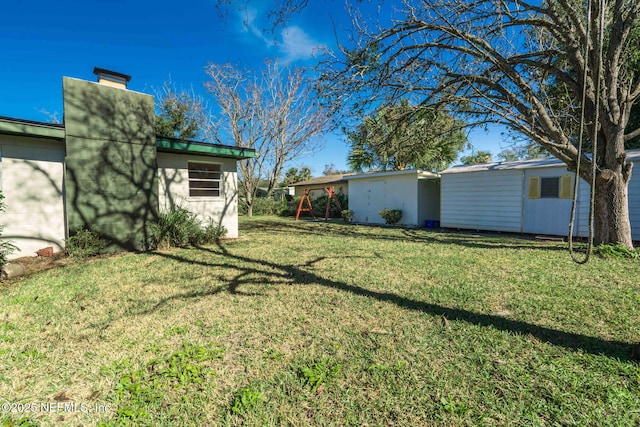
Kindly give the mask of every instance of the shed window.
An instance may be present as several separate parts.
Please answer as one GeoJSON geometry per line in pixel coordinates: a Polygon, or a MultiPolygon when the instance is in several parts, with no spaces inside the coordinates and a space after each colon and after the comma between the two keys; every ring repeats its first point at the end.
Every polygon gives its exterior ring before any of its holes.
{"type": "Polygon", "coordinates": [[[221,183],[221,165],[219,164],[195,162],[188,162],[189,196],[194,197],[220,197],[221,183]]]}
{"type": "Polygon", "coordinates": [[[540,198],[559,198],[560,177],[545,178],[543,177],[540,181],[540,198]]]}

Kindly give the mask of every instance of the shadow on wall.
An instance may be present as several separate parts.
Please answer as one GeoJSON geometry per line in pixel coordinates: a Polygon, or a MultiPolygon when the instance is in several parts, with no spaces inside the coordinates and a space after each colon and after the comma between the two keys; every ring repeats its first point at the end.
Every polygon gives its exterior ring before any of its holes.
{"type": "Polygon", "coordinates": [[[238,191],[235,173],[235,160],[223,160],[220,187],[220,197],[191,197],[189,188],[188,161],[193,160],[193,156],[177,154],[173,155],[168,159],[166,153],[160,153],[158,159],[159,199],[159,212],[165,212],[174,207],[180,207],[197,214],[201,221],[208,224],[210,219],[214,219],[226,228],[229,233],[228,237],[237,237],[237,205],[238,191]]]}
{"type": "Polygon", "coordinates": [[[83,227],[98,232],[111,243],[110,250],[143,250],[151,244],[152,235],[150,225],[158,219],[158,183],[155,140],[154,101],[152,96],[81,80],[64,78],[63,84],[66,139],[65,178],[66,206],[70,236],[83,227]]]}
{"type": "Polygon", "coordinates": [[[28,255],[34,255],[37,250],[51,245],[57,252],[64,247],[65,228],[63,171],[64,147],[62,141],[51,141],[22,137],[9,138],[3,146],[4,161],[3,194],[5,198],[5,210],[0,213],[0,221],[5,227],[1,239],[11,241],[18,249],[11,254],[11,258],[28,255]]]}

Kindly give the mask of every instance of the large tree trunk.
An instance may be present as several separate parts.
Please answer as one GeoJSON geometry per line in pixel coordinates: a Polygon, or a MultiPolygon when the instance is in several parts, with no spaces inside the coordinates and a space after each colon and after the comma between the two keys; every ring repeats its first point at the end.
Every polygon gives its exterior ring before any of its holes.
{"type": "Polygon", "coordinates": [[[604,174],[609,176],[606,179],[601,176],[597,179],[595,192],[594,223],[595,230],[594,239],[594,244],[613,244],[618,243],[631,248],[633,247],[628,206],[628,183],[620,173],[606,173],[611,171],[606,170],[604,174]]]}

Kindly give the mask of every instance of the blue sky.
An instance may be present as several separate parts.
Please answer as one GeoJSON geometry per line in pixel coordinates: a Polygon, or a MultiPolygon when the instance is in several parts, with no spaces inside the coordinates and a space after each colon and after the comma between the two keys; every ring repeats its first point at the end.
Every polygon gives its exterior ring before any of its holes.
{"type": "MultiPolygon", "coordinates": [[[[39,121],[50,121],[41,109],[62,116],[62,76],[94,80],[93,67],[97,66],[131,75],[130,89],[151,94],[169,79],[179,88],[191,89],[207,98],[203,85],[207,78],[204,69],[207,63],[232,63],[246,67],[258,67],[267,60],[276,58],[300,66],[313,64],[313,50],[319,46],[335,47],[334,23],[339,37],[342,29],[350,25],[342,0],[312,0],[306,9],[272,34],[262,30],[269,27],[266,7],[254,0],[246,11],[230,13],[222,20],[213,0],[166,1],[118,0],[4,0],[0,40],[3,46],[0,58],[0,115],[39,121]]],[[[291,166],[310,166],[316,176],[321,174],[325,164],[333,164],[339,169],[346,169],[347,147],[341,136],[329,135],[323,149],[312,156],[294,162],[291,166]]],[[[500,133],[494,130],[488,133],[478,130],[469,136],[476,150],[489,150],[496,155],[500,150],[500,133]]]]}

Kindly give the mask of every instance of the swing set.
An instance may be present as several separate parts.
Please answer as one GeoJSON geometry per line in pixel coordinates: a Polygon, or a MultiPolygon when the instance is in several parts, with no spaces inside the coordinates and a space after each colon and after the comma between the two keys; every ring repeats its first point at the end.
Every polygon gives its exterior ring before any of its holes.
{"type": "MultiPolygon", "coordinates": [[[[313,219],[316,219],[313,210],[311,202],[309,195],[310,191],[309,189],[305,189],[302,197],[300,201],[298,209],[296,215],[296,220],[298,220],[300,216],[301,212],[309,212],[313,219]]],[[[338,199],[335,191],[335,187],[331,186],[329,187],[325,187],[324,190],[328,195],[326,208],[325,211],[325,221],[328,221],[329,216],[331,208],[331,201],[333,200],[337,208],[342,212],[342,208],[338,199]]]]}

